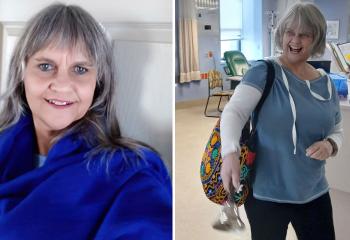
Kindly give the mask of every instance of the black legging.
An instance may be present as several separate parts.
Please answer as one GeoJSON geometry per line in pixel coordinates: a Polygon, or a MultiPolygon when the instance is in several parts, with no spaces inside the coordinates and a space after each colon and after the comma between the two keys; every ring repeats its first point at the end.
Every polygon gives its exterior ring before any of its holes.
{"type": "Polygon", "coordinates": [[[297,204],[277,203],[255,199],[252,195],[249,196],[245,204],[246,215],[247,214],[251,229],[252,240],[285,240],[288,226],[289,223],[291,223],[299,240],[334,240],[335,236],[332,212],[331,200],[328,191],[327,193],[308,203],[304,204],[297,204]]]}

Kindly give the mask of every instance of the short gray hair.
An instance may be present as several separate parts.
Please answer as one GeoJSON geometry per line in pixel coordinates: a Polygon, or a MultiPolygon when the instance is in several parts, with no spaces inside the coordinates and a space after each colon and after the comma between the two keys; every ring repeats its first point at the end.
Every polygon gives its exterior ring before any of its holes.
{"type": "Polygon", "coordinates": [[[278,24],[275,34],[275,43],[277,48],[282,49],[283,36],[287,28],[292,27],[295,23],[297,27],[299,27],[301,31],[307,31],[312,33],[313,43],[311,52],[311,56],[322,56],[324,53],[326,45],[326,35],[327,27],[325,19],[323,15],[319,9],[315,5],[311,3],[298,3],[293,5],[291,9],[281,18],[278,24]]]}
{"type": "Polygon", "coordinates": [[[29,58],[38,51],[50,45],[54,44],[61,47],[72,47],[83,46],[85,50],[95,65],[97,70],[97,81],[92,104],[85,116],[66,129],[58,138],[68,131],[78,131],[88,143],[95,147],[92,152],[98,153],[101,150],[110,149],[112,152],[121,147],[125,147],[133,150],[139,153],[138,149],[142,144],[136,141],[122,137],[117,119],[115,93],[116,86],[115,79],[115,69],[112,45],[103,27],[88,13],[80,7],[72,5],[55,4],[49,6],[42,10],[29,21],[22,35],[17,44],[11,59],[8,80],[8,88],[7,93],[3,96],[2,109],[0,113],[0,131],[16,123],[22,115],[30,111],[26,100],[23,83],[24,69],[29,58]]]}

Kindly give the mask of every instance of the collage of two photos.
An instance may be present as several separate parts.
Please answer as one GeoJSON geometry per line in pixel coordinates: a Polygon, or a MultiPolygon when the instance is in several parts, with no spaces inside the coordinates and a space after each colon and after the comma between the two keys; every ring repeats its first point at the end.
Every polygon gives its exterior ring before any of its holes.
{"type": "Polygon", "coordinates": [[[350,180],[348,175],[349,143],[349,107],[348,88],[349,80],[350,26],[349,17],[350,1],[290,1],[286,0],[272,1],[227,0],[207,1],[178,1],[175,13],[177,37],[176,47],[175,124],[175,239],[229,239],[289,239],[348,239],[350,233],[346,224],[349,220],[350,180]]]}
{"type": "Polygon", "coordinates": [[[162,240],[173,239],[312,240],[333,239],[344,240],[349,238],[350,201],[349,154],[348,149],[350,132],[347,122],[350,106],[348,92],[350,65],[350,0],[296,0],[140,0],[97,1],[65,0],[61,1],[45,0],[0,0],[0,240],[30,239],[115,239],[162,240]]]}

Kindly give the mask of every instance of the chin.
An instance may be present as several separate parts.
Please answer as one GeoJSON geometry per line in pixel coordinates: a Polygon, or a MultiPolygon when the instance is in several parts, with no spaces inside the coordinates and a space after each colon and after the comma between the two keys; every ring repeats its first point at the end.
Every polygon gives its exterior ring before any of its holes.
{"type": "Polygon", "coordinates": [[[295,63],[306,62],[307,58],[306,58],[302,56],[289,55],[287,58],[291,63],[295,63]]]}
{"type": "Polygon", "coordinates": [[[72,124],[70,123],[63,123],[59,124],[55,123],[56,124],[47,124],[49,128],[49,131],[60,132],[65,130],[72,124]]]}
{"type": "Polygon", "coordinates": [[[67,119],[62,118],[60,119],[52,119],[48,120],[46,124],[48,128],[49,131],[53,131],[57,132],[65,130],[70,127],[73,123],[77,121],[76,119],[67,118],[67,119]]]}

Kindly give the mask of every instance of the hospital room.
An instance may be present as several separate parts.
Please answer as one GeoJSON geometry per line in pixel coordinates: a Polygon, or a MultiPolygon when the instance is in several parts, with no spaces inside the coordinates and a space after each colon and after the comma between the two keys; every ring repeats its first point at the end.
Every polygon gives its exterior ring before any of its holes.
{"type": "MultiPolygon", "coordinates": [[[[327,1],[323,0],[300,1],[292,0],[195,0],[191,1],[177,0],[175,6],[176,10],[175,95],[175,153],[176,157],[175,174],[175,217],[175,239],[232,239],[349,239],[350,189],[349,164],[350,128],[350,107],[348,94],[350,54],[350,0],[327,1]],[[253,111],[259,118],[254,118],[257,141],[254,164],[250,166],[242,163],[242,127],[253,111]],[[335,120],[329,133],[323,126],[323,121],[335,108],[324,109],[318,116],[316,108],[330,100],[332,94],[327,85],[331,83],[336,103],[336,115],[343,120],[335,120]],[[318,201],[329,194],[328,215],[314,215],[315,210],[310,210],[310,216],[301,210],[301,217],[294,213],[301,207],[318,201]],[[316,164],[318,173],[314,185],[307,185],[315,172],[304,174],[305,165],[299,165],[300,158],[316,164]],[[329,137],[335,139],[338,132],[341,139],[327,154],[321,157],[315,155],[315,146],[331,146],[329,137]],[[255,107],[268,85],[269,76],[274,74],[275,78],[258,115],[255,107]],[[252,172],[247,193],[244,189],[245,185],[242,181],[247,165],[252,172]],[[313,141],[303,144],[301,139],[312,132],[314,126],[319,135],[313,141]],[[324,87],[317,92],[314,84],[324,76],[324,87]],[[258,59],[273,62],[275,71],[271,71],[258,59]],[[304,89],[299,96],[292,89],[294,79],[296,84],[304,89]],[[322,177],[327,183],[317,191],[315,185],[320,183],[322,177]],[[318,74],[305,76],[308,67],[318,74]],[[322,42],[321,51],[316,54],[316,44],[322,42]],[[297,58],[308,47],[309,53],[302,58],[297,58]],[[307,235],[300,225],[312,230],[307,235]],[[304,103],[296,103],[300,98],[308,98],[304,103]],[[278,154],[287,151],[289,158],[278,154]],[[266,86],[260,85],[259,80],[266,81],[266,86]],[[294,162],[287,163],[280,159],[289,159],[294,162]],[[279,97],[286,93],[283,102],[279,97]],[[308,12],[311,8],[315,10],[315,14],[308,12]],[[298,192],[298,198],[291,197],[298,192]],[[327,236],[323,229],[329,229],[327,236]],[[284,131],[283,137],[277,133],[284,131]],[[338,152],[333,152],[341,144],[338,152]],[[301,193],[299,189],[309,189],[301,193]],[[322,28],[320,35],[316,32],[322,28]],[[293,191],[292,195],[284,194],[293,191]],[[248,195],[241,200],[242,195],[248,195]],[[229,166],[236,164],[236,168],[229,166]]],[[[318,204],[317,210],[326,208],[318,204]]]]}

